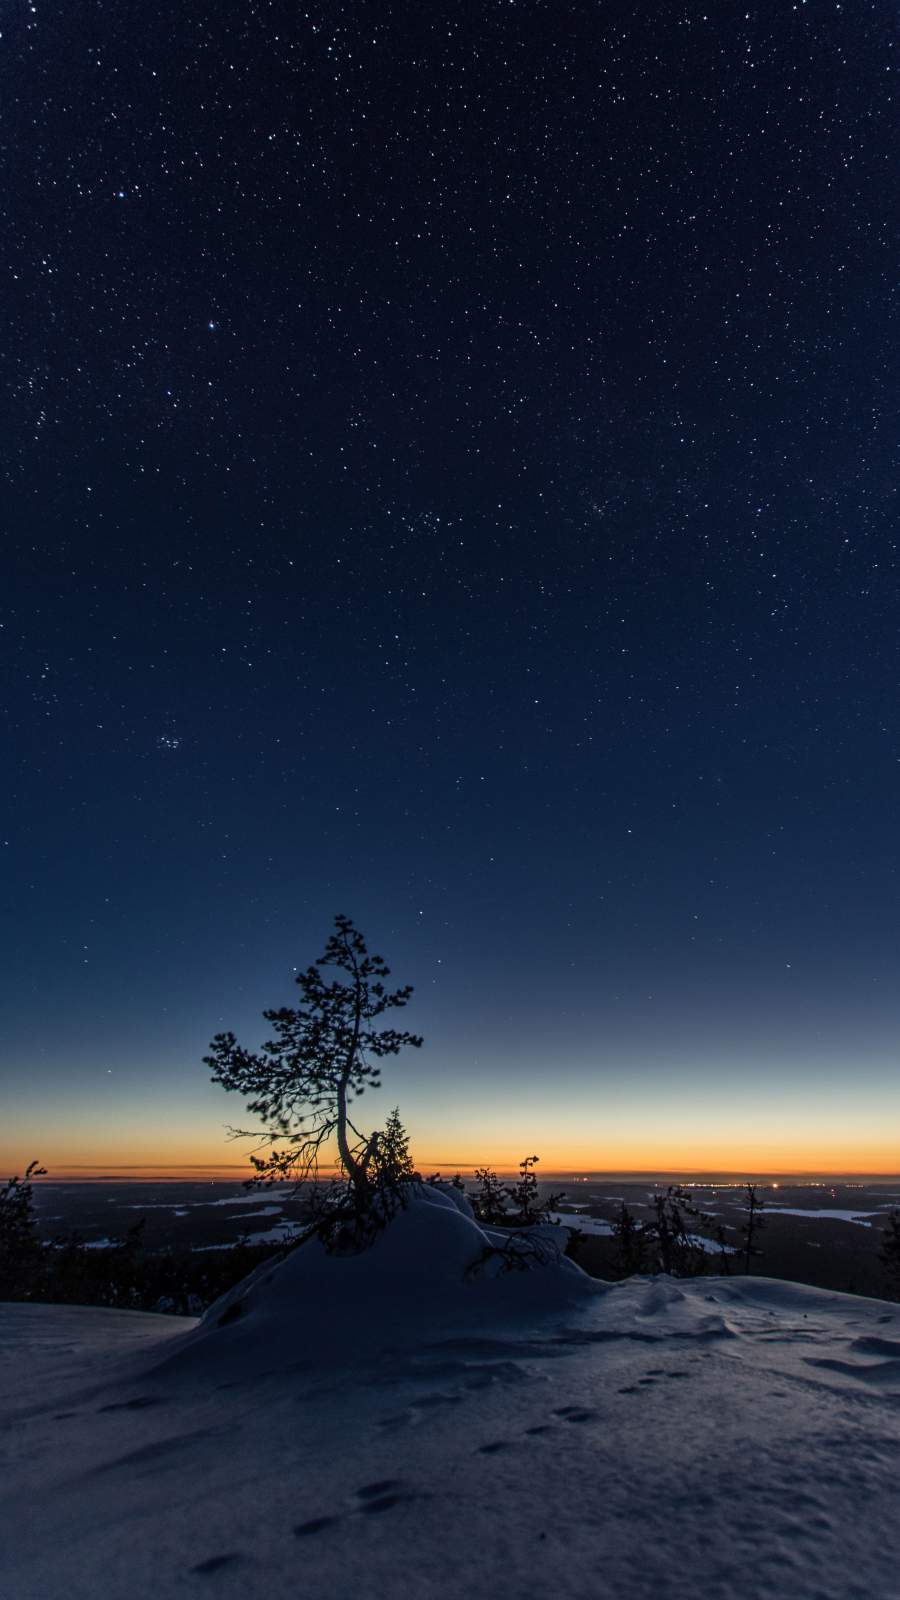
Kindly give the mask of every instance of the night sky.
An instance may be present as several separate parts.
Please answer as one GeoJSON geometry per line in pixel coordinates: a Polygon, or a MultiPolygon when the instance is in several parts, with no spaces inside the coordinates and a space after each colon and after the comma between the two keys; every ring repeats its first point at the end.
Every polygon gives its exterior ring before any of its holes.
{"type": "Polygon", "coordinates": [[[416,994],[406,1018],[427,1044],[386,1069],[375,1122],[398,1100],[421,1165],[543,1156],[543,1166],[898,1169],[900,674],[896,490],[896,126],[890,108],[893,8],[871,3],[469,3],[20,4],[6,7],[0,50],[2,377],[3,1102],[0,1159],[12,1170],[38,1155],[57,1173],[82,1167],[246,1163],[223,1132],[242,1107],[210,1084],[200,1058],[219,1027],[258,1044],[261,1009],[295,1000],[291,972],[320,954],[336,911],[348,912],[416,994]]]}

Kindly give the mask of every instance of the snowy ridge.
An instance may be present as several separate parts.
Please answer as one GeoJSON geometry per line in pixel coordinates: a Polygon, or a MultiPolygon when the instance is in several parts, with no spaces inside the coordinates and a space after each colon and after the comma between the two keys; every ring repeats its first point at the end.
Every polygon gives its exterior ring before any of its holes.
{"type": "Polygon", "coordinates": [[[900,1552],[893,1501],[900,1450],[900,1307],[758,1278],[636,1279],[615,1286],[595,1282],[554,1252],[535,1270],[499,1272],[496,1256],[472,1271],[490,1239],[451,1190],[420,1194],[361,1257],[328,1256],[315,1241],[258,1271],[196,1322],[143,1314],[32,1305],[0,1307],[0,1362],[6,1455],[0,1582],[2,1600],[168,1600],[193,1594],[246,1598],[282,1589],[350,1600],[387,1600],[407,1594],[489,1600],[521,1591],[575,1600],[897,1600],[900,1552]]]}

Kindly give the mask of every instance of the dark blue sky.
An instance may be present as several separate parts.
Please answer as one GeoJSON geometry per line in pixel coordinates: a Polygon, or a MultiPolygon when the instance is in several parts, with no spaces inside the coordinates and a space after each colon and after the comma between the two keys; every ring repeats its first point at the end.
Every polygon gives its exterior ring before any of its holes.
{"type": "Polygon", "coordinates": [[[895,282],[897,138],[890,111],[891,20],[881,5],[379,5],[222,4],[51,12],[20,8],[1,39],[5,339],[2,353],[4,861],[5,1157],[194,1159],[236,1114],[198,1062],[220,1025],[251,1036],[261,1007],[290,999],[290,970],[318,955],[335,911],[348,911],[417,990],[414,1021],[430,1048],[391,1078],[422,1158],[496,1158],[535,1143],[593,1166],[742,1162],[883,1167],[896,1122],[899,777],[895,282]]]}

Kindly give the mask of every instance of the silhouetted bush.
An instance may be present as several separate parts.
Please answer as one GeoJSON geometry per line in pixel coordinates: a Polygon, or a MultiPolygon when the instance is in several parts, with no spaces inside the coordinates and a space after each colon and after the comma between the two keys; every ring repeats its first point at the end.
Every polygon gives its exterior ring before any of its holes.
{"type": "Polygon", "coordinates": [[[511,1228],[528,1228],[547,1220],[564,1198],[563,1193],[551,1194],[541,1203],[538,1198],[538,1184],[534,1170],[539,1161],[537,1154],[524,1157],[519,1166],[519,1178],[513,1186],[505,1185],[493,1170],[486,1167],[475,1169],[474,1176],[479,1184],[478,1189],[467,1193],[477,1220],[487,1225],[511,1228]]]}
{"type": "Polygon", "coordinates": [[[0,1300],[28,1299],[41,1271],[42,1251],[35,1220],[31,1179],[46,1174],[38,1161],[32,1161],[26,1169],[24,1178],[10,1177],[0,1190],[0,1300]]]}
{"type": "Polygon", "coordinates": [[[507,1214],[508,1190],[493,1170],[485,1167],[474,1169],[474,1176],[479,1185],[477,1190],[468,1192],[468,1197],[471,1203],[477,1220],[488,1225],[500,1225],[506,1221],[507,1214]]]}

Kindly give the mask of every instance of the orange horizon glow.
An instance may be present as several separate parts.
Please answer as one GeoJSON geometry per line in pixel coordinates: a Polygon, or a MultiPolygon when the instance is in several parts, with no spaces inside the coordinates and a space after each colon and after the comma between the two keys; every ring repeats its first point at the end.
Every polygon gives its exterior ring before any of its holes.
{"type": "MultiPolygon", "coordinates": [[[[744,1117],[742,1138],[723,1137],[723,1129],[691,1127],[687,1116],[680,1127],[671,1116],[637,1133],[634,1122],[593,1139],[563,1137],[562,1118],[547,1117],[536,1110],[515,1117],[515,1128],[483,1117],[477,1142],[463,1122],[451,1126],[448,1118],[423,1117],[420,1126],[410,1117],[411,1154],[423,1177],[433,1173],[470,1175],[476,1166],[488,1166],[502,1175],[515,1173],[524,1155],[539,1154],[538,1177],[571,1178],[576,1175],[640,1176],[658,1174],[713,1174],[731,1178],[776,1176],[890,1178],[900,1175],[900,1147],[879,1128],[877,1136],[871,1132],[871,1121],[844,1119],[841,1131],[837,1115],[823,1115],[807,1137],[773,1136],[761,1115],[754,1125],[744,1117]]],[[[187,1128],[173,1132],[155,1124],[136,1136],[117,1138],[59,1126],[41,1131],[5,1129],[0,1148],[0,1181],[23,1170],[36,1157],[49,1174],[45,1181],[161,1180],[240,1182],[253,1177],[249,1143],[227,1141],[218,1129],[212,1139],[187,1128]]],[[[320,1172],[326,1177],[331,1169],[324,1161],[320,1172]]]]}
{"type": "MultiPolygon", "coordinates": [[[[900,1171],[863,1172],[856,1169],[793,1170],[781,1168],[770,1172],[756,1167],[731,1170],[692,1167],[684,1168],[608,1169],[595,1167],[585,1171],[565,1167],[561,1169],[548,1168],[538,1175],[544,1180],[558,1182],[702,1182],[710,1184],[733,1185],[749,1182],[792,1182],[821,1186],[839,1182],[900,1182],[900,1171]]],[[[246,1181],[246,1174],[229,1169],[218,1171],[203,1169],[89,1169],[73,1168],[31,1180],[42,1185],[89,1183],[240,1183],[246,1181]]],[[[429,1173],[436,1172],[448,1180],[458,1172],[467,1181],[473,1181],[473,1168],[458,1165],[441,1168],[436,1164],[426,1164],[429,1173]]],[[[496,1165],[493,1169],[501,1180],[517,1177],[517,1170],[496,1165]]],[[[2,1181],[13,1173],[4,1169],[2,1181]]]]}
{"type": "MultiPolygon", "coordinates": [[[[665,1158],[654,1162],[649,1152],[637,1152],[632,1162],[597,1159],[590,1161],[566,1160],[564,1154],[542,1157],[535,1172],[539,1179],[641,1180],[662,1177],[675,1179],[699,1176],[724,1182],[792,1177],[805,1181],[841,1178],[900,1182],[900,1170],[887,1159],[877,1164],[857,1162],[847,1156],[810,1163],[790,1160],[786,1151],[777,1162],[730,1157],[714,1160],[708,1155],[693,1161],[668,1151],[665,1158]]],[[[63,1159],[41,1161],[47,1175],[34,1181],[49,1185],[55,1182],[245,1182],[255,1176],[249,1162],[140,1162],[68,1161],[63,1159]]],[[[416,1164],[423,1177],[436,1173],[448,1179],[458,1172],[471,1181],[476,1167],[487,1166],[506,1179],[517,1174],[518,1160],[488,1155],[478,1160],[419,1159],[416,1164]]],[[[28,1162],[0,1158],[0,1183],[13,1174],[23,1175],[28,1162]]],[[[318,1175],[325,1182],[337,1175],[337,1168],[321,1166],[318,1175]]]]}

